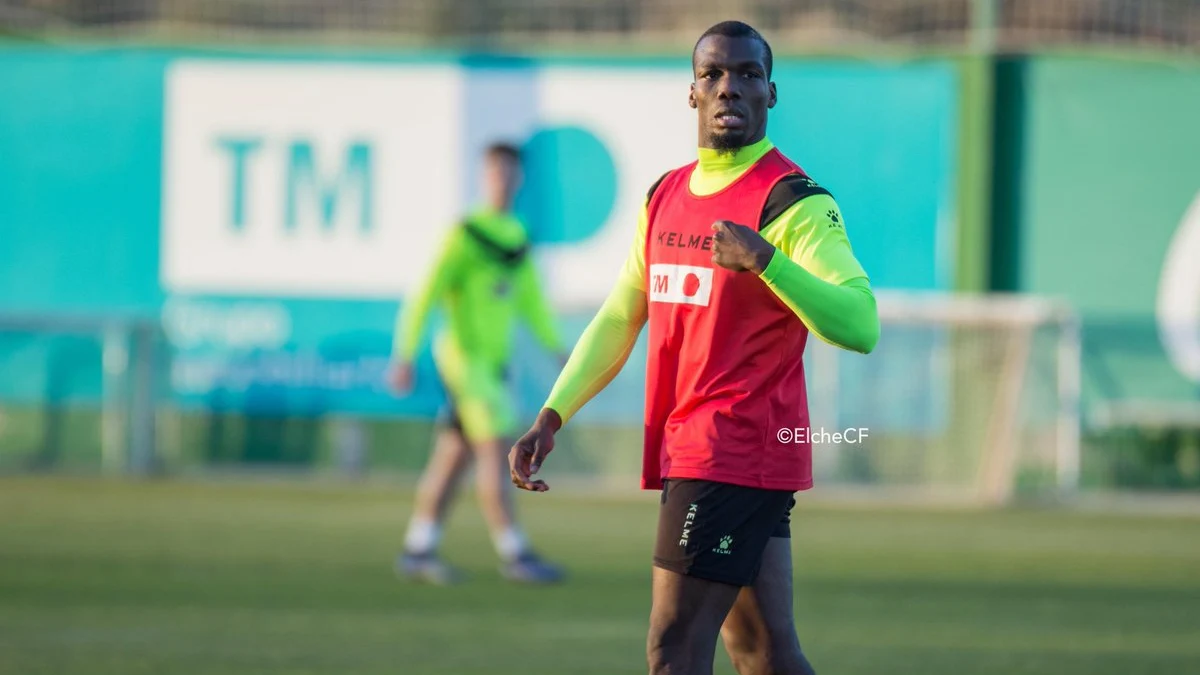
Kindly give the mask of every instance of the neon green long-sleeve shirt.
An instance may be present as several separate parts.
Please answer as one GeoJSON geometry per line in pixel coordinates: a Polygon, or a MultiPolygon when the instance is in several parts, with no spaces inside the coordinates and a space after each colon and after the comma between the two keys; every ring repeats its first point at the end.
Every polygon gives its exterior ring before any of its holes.
{"type": "MultiPolygon", "coordinates": [[[[398,317],[394,343],[394,354],[401,361],[412,361],[426,329],[433,309],[440,306],[445,310],[447,317],[444,337],[452,348],[471,359],[497,366],[506,365],[511,356],[514,324],[519,318],[525,321],[538,341],[548,350],[561,352],[562,344],[531,256],[527,255],[516,265],[506,264],[491,247],[476,238],[461,224],[450,231],[421,289],[412,297],[398,317]]],[[[466,217],[487,239],[505,249],[515,250],[527,244],[526,229],[513,214],[480,209],[466,217]]]]}
{"type": "MultiPolygon", "coordinates": [[[[836,346],[863,353],[872,352],[879,338],[880,329],[875,300],[867,275],[854,256],[836,200],[827,195],[813,195],[798,202],[762,229],[761,234],[777,250],[759,278],[790,307],[814,335],[836,346]]],[[[643,205],[631,249],[616,285],[580,340],[544,404],[567,422],[582,406],[606,386],[624,366],[648,315],[645,275],[645,244],[648,228],[647,208],[643,205]]],[[[691,176],[690,190],[697,195],[714,194],[732,183],[774,146],[765,138],[758,143],[740,149],[732,155],[722,155],[712,150],[700,149],[698,166],[691,176]]]]}

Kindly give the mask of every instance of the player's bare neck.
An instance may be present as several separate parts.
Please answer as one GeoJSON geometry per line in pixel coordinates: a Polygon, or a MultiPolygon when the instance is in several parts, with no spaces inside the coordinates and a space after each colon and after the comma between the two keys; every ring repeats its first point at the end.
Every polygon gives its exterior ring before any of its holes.
{"type": "Polygon", "coordinates": [[[702,137],[700,147],[715,152],[717,157],[721,159],[728,159],[733,157],[746,148],[753,146],[762,141],[765,137],[765,131],[758,133],[753,137],[747,140],[730,141],[722,138],[702,137]]]}

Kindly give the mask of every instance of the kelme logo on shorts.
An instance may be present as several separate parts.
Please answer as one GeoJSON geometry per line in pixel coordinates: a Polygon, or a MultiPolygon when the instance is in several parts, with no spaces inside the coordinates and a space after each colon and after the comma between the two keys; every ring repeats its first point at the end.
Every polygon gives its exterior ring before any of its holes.
{"type": "Polygon", "coordinates": [[[654,302],[708,306],[713,286],[713,268],[659,263],[650,265],[649,274],[649,301],[654,302]]]}
{"type": "Polygon", "coordinates": [[[721,538],[717,547],[713,549],[713,552],[719,554],[728,555],[732,553],[732,546],[733,538],[729,534],[721,538]]]}
{"type": "Polygon", "coordinates": [[[695,502],[689,505],[688,513],[686,514],[680,540],[678,545],[681,547],[686,547],[698,512],[698,506],[695,502]]]}

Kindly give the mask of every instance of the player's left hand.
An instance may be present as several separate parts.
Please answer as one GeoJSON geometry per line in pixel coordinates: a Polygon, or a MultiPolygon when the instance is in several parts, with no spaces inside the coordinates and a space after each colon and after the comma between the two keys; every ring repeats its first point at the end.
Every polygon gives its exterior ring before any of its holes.
{"type": "Polygon", "coordinates": [[[775,247],[761,237],[759,233],[752,228],[729,221],[716,221],[712,226],[714,233],[712,249],[712,260],[716,265],[736,272],[749,271],[759,274],[766,268],[775,252],[775,247]]]}
{"type": "Polygon", "coordinates": [[[395,393],[399,395],[406,395],[412,391],[414,379],[414,368],[412,363],[408,362],[395,362],[389,366],[387,376],[388,384],[395,393]]]}
{"type": "Polygon", "coordinates": [[[531,479],[539,470],[546,457],[554,448],[554,435],[562,425],[562,419],[556,411],[545,407],[541,412],[534,424],[514,445],[509,456],[511,480],[520,489],[536,492],[544,492],[550,490],[546,481],[531,479]]]}

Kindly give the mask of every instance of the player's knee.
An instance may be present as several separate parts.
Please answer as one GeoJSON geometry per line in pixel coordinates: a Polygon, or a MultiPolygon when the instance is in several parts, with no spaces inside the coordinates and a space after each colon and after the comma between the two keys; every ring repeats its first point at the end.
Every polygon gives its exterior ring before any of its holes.
{"type": "Polygon", "coordinates": [[[792,640],[783,639],[778,641],[745,633],[728,633],[723,636],[726,650],[735,669],[741,675],[815,675],[815,672],[802,653],[792,640]]]}
{"type": "Polygon", "coordinates": [[[765,675],[770,672],[767,657],[763,653],[741,648],[733,648],[726,642],[727,651],[734,668],[739,675],[765,675]]]}
{"type": "Polygon", "coordinates": [[[749,643],[733,643],[726,641],[726,650],[736,671],[740,675],[779,675],[788,671],[778,669],[774,661],[770,652],[765,648],[757,648],[749,643]]]}
{"type": "Polygon", "coordinates": [[[726,650],[739,675],[753,675],[762,671],[765,660],[765,644],[752,631],[744,630],[731,630],[727,629],[722,631],[722,639],[726,650]]]}

